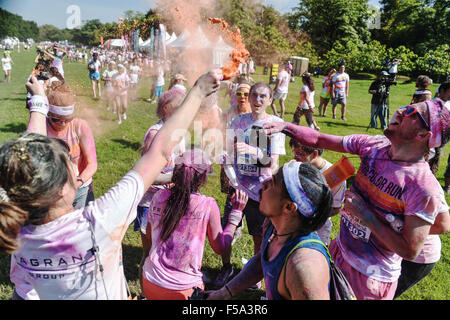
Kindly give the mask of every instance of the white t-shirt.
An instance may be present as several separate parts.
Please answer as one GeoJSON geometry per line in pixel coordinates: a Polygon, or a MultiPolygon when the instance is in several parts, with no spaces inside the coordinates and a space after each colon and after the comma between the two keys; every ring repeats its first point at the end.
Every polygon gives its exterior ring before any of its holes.
{"type": "Polygon", "coordinates": [[[122,300],[127,299],[127,291],[122,259],[122,241],[129,225],[133,222],[136,216],[136,208],[144,193],[144,184],[141,176],[136,171],[130,171],[112,188],[104,195],[92,202],[83,209],[76,210],[48,223],[41,225],[28,225],[23,228],[20,233],[21,248],[11,256],[11,264],[10,277],[19,296],[25,299],[60,300],[102,300],[107,299],[106,292],[109,300],[122,300]],[[91,249],[94,247],[93,234],[99,249],[98,255],[104,269],[104,282],[91,249]],[[90,231],[90,221],[94,232],[90,231]]]}
{"type": "Polygon", "coordinates": [[[135,83],[134,84],[138,83],[139,76],[138,75],[140,71],[141,70],[139,66],[135,65],[131,65],[129,69],[130,69],[130,73],[131,83],[135,83]]]}
{"type": "Polygon", "coordinates": [[[92,59],[91,59],[88,64],[88,66],[91,65],[93,66],[93,70],[91,69],[89,69],[90,73],[99,73],[99,70],[101,66],[101,62],[99,60],[95,61],[92,59]]]}
{"type": "Polygon", "coordinates": [[[346,91],[346,87],[349,80],[349,76],[348,74],[344,72],[345,73],[336,73],[332,78],[332,83],[334,84],[335,90],[345,93],[346,91]]]}
{"type": "Polygon", "coordinates": [[[303,92],[308,95],[309,95],[309,101],[312,103],[309,106],[305,98],[303,101],[303,102],[300,107],[305,110],[316,107],[315,106],[314,99],[315,91],[311,91],[309,87],[306,85],[304,85],[301,90],[301,93],[304,93],[303,92]]]}
{"type": "Polygon", "coordinates": [[[118,74],[118,71],[116,70],[108,70],[108,69],[104,71],[102,75],[103,78],[107,78],[112,79],[110,80],[105,80],[104,88],[112,88],[112,82],[110,81],[113,79],[114,75],[118,74]]]}
{"type": "Polygon", "coordinates": [[[160,66],[157,67],[157,68],[155,80],[155,85],[156,87],[163,86],[165,85],[164,72],[162,67],[160,66]]]}
{"type": "Polygon", "coordinates": [[[1,60],[2,64],[4,70],[11,70],[11,58],[7,57],[6,58],[2,58],[1,60]]]}
{"type": "Polygon", "coordinates": [[[278,87],[277,86],[277,91],[283,93],[288,93],[289,83],[289,75],[287,71],[285,70],[283,70],[278,73],[277,80],[279,80],[281,81],[278,87]]]}

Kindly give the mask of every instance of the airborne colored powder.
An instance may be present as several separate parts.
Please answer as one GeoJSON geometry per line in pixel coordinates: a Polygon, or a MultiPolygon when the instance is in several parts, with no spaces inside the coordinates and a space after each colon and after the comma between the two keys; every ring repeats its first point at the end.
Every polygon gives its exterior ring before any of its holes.
{"type": "Polygon", "coordinates": [[[224,80],[228,80],[234,77],[239,67],[239,65],[245,61],[245,58],[250,56],[249,52],[246,48],[241,35],[240,29],[237,27],[235,31],[231,31],[227,22],[219,18],[208,18],[208,21],[212,24],[221,24],[222,30],[226,35],[233,43],[235,47],[231,54],[231,61],[229,61],[224,65],[222,69],[224,80]]]}

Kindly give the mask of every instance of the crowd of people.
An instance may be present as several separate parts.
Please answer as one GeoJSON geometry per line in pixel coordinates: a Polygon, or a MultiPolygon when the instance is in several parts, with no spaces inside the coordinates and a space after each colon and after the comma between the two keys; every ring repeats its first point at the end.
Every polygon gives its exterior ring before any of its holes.
{"type": "MultiPolygon", "coordinates": [[[[64,77],[63,60],[79,56],[76,52],[53,45],[39,50],[35,69],[27,81],[27,105],[30,115],[26,133],[0,145],[0,250],[11,255],[10,279],[14,285],[13,299],[126,299],[130,297],[122,260],[122,242],[130,224],[141,235],[142,255],[139,270],[141,298],[149,300],[188,300],[200,290],[206,299],[230,299],[247,289],[261,289],[264,280],[266,298],[286,300],[311,299],[330,299],[331,266],[335,264],[345,276],[358,300],[395,299],[429,273],[440,259],[441,247],[439,235],[450,231],[450,216],[444,193],[434,174],[433,164],[450,138],[450,82],[442,83],[434,99],[430,96],[425,77],[417,80],[418,89],[409,105],[396,110],[391,120],[381,123],[385,134],[373,136],[360,134],[339,136],[322,133],[314,118],[314,79],[307,73],[303,75],[299,103],[292,122],[285,122],[285,104],[293,65],[282,66],[274,88],[264,82],[255,82],[245,70],[254,70],[254,63],[243,66],[232,81],[223,81],[221,69],[214,69],[200,76],[188,91],[184,74],[173,72],[167,60],[151,61],[146,55],[97,48],[86,63],[94,99],[103,97],[107,108],[117,114],[119,124],[127,118],[128,98],[135,99],[140,77],[150,76],[151,86],[148,102],[156,105],[157,123],[151,125],[143,137],[141,157],[119,181],[101,197],[95,197],[91,179],[97,170],[97,156],[93,133],[85,120],[75,117],[76,97],[64,77]],[[323,157],[324,149],[359,156],[361,164],[349,189],[345,180],[331,188],[324,174],[336,167],[323,157]],[[215,198],[201,194],[201,187],[206,184],[214,161],[205,151],[207,144],[221,139],[225,147],[221,159],[221,191],[226,194],[225,207],[220,209],[215,198]],[[231,263],[233,248],[245,224],[253,241],[253,256],[237,275],[231,263]],[[186,132],[197,119],[225,134],[211,140],[204,138],[197,148],[188,148],[180,130],[186,132]],[[206,238],[223,263],[215,279],[206,283],[202,273],[202,261],[206,238]],[[224,89],[230,98],[229,108],[223,112],[217,104],[219,91],[224,89]],[[280,156],[286,155],[286,136],[294,153],[292,160],[280,166],[280,156]],[[341,216],[338,236],[331,240],[332,216],[341,216]],[[281,116],[277,114],[276,101],[281,105],[281,116]],[[299,126],[303,114],[308,125],[299,126]],[[270,105],[275,114],[266,112],[270,105]]],[[[341,120],[345,121],[347,98],[349,94],[349,77],[343,64],[323,77],[318,116],[325,116],[329,100],[335,119],[337,105],[341,104],[341,120]]],[[[372,100],[372,117],[376,126],[377,107],[382,101],[372,100]]],[[[378,92],[379,82],[370,87],[369,92],[375,96],[378,92]]],[[[389,77],[390,73],[382,72],[379,80],[389,77]]]]}

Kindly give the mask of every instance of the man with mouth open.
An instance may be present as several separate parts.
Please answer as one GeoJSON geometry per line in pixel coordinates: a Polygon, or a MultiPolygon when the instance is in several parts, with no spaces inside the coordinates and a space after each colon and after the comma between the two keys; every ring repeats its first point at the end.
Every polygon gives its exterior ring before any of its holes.
{"type": "MultiPolygon", "coordinates": [[[[238,188],[244,191],[248,194],[248,201],[246,206],[243,211],[246,219],[249,234],[252,236],[254,244],[254,254],[258,253],[260,249],[262,241],[262,226],[264,221],[264,217],[260,212],[259,208],[261,184],[261,177],[270,177],[274,171],[278,168],[278,161],[279,155],[285,155],[285,135],[281,133],[277,133],[270,137],[270,144],[263,146],[254,144],[258,142],[251,138],[258,134],[254,128],[255,126],[261,128],[260,132],[264,131],[261,127],[266,123],[283,123],[281,118],[266,113],[266,109],[270,106],[273,100],[273,93],[271,87],[267,84],[263,82],[258,82],[250,88],[248,99],[251,107],[251,113],[240,114],[235,117],[230,126],[232,130],[228,130],[231,134],[227,134],[227,153],[230,155],[235,155],[233,163],[239,185],[238,188]],[[259,165],[264,160],[269,160],[266,166],[259,165]],[[266,149],[265,153],[263,150],[264,146],[266,149]]],[[[223,287],[234,273],[231,263],[231,247],[222,256],[222,260],[223,266],[219,272],[214,282],[213,286],[217,288],[223,287]]],[[[252,289],[259,289],[262,285],[259,283],[252,289]]],[[[224,214],[224,219],[228,219],[227,215],[227,210],[224,214]]]]}
{"type": "Polygon", "coordinates": [[[357,299],[393,299],[401,269],[402,258],[409,260],[414,259],[420,252],[439,211],[439,184],[424,158],[430,148],[442,146],[448,142],[450,134],[450,112],[439,99],[406,106],[397,110],[383,135],[372,136],[359,134],[344,136],[337,136],[321,133],[306,127],[302,127],[289,123],[273,123],[264,125],[267,134],[282,132],[296,140],[303,145],[328,149],[333,151],[358,155],[361,159],[361,163],[351,188],[347,191],[345,204],[341,214],[341,224],[338,237],[331,242],[330,249],[333,259],[344,273],[356,295],[357,299]]]}

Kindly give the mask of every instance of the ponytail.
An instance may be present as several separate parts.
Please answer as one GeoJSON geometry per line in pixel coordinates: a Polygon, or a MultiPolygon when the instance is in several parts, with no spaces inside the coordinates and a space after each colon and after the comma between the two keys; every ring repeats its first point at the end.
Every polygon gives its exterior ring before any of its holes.
{"type": "Polygon", "coordinates": [[[19,247],[19,242],[17,238],[23,225],[25,225],[28,218],[28,213],[13,204],[9,201],[0,201],[0,252],[2,253],[11,254],[16,251],[19,247]]]}

